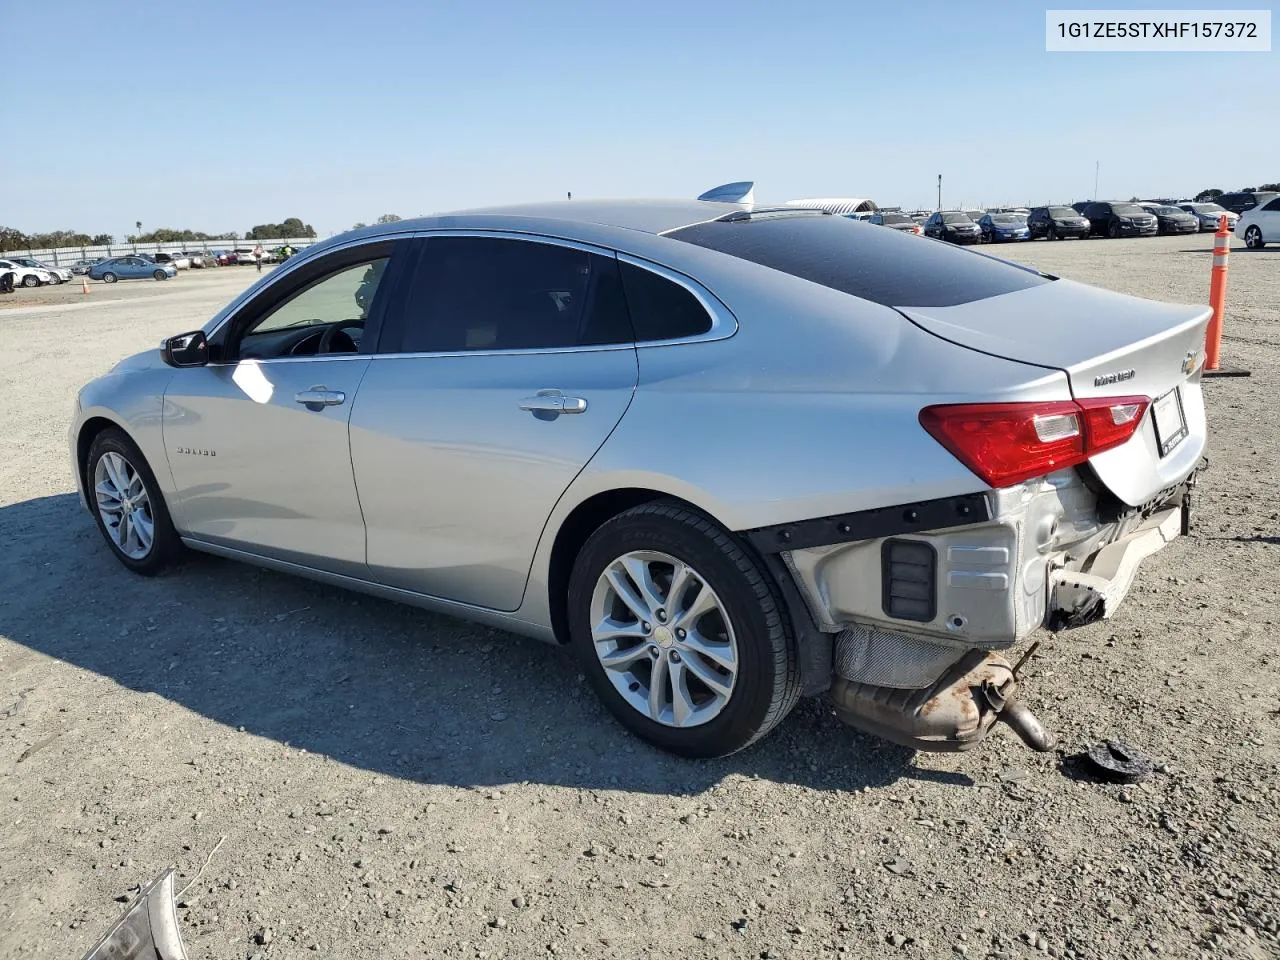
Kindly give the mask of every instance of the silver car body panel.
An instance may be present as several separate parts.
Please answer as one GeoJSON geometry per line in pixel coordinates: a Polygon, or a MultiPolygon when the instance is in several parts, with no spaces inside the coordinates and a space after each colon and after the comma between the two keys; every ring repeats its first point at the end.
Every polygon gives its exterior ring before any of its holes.
{"type": "Polygon", "coordinates": [[[993,492],[919,426],[919,410],[930,404],[1052,400],[1180,390],[1190,435],[1162,460],[1144,431],[1090,464],[1117,498],[1134,505],[1190,476],[1205,444],[1199,373],[1180,366],[1203,331],[1204,309],[1157,304],[1060,281],[955,307],[898,310],[661,234],[745,208],[733,204],[637,201],[526,206],[437,216],[362,229],[315,244],[263,277],[205,324],[211,336],[260,290],[332,251],[367,242],[463,232],[584,245],[661,272],[692,289],[717,318],[711,334],[681,341],[571,350],[289,358],[171,371],[152,350],[85,388],[72,433],[72,449],[87,418],[102,415],[131,433],[153,466],[179,530],[190,545],[552,640],[551,559],[556,535],[573,511],[597,495],[637,488],[682,498],[735,531],[931,499],[980,493],[990,499],[991,520],[959,529],[912,534],[933,544],[940,560],[938,615],[929,625],[894,622],[879,607],[878,539],[793,552],[786,559],[816,621],[828,631],[859,623],[927,636],[944,645],[1002,647],[1043,623],[1055,576],[1132,533],[1126,523],[1099,523],[1095,497],[1074,470],[993,492]],[[518,403],[544,389],[587,400],[583,414],[536,419],[518,403]],[[348,402],[316,413],[294,404],[293,394],[320,384],[345,392],[348,402]],[[1095,390],[1092,379],[1131,367],[1133,376],[1095,390]]]}

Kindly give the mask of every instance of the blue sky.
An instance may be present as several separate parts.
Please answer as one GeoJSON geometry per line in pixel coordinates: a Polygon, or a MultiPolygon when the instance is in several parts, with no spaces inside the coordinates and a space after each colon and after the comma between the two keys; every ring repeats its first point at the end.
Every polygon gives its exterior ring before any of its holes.
{"type": "Polygon", "coordinates": [[[886,204],[933,206],[937,173],[944,174],[944,205],[1067,201],[1092,195],[1095,161],[1101,161],[1100,195],[1183,195],[1212,185],[1227,189],[1280,179],[1279,53],[1063,54],[1044,51],[1044,6],[1025,3],[673,2],[666,0],[431,3],[406,0],[278,0],[107,4],[6,4],[3,77],[8,107],[0,176],[7,185],[0,223],[31,232],[64,227],[123,236],[135,223],[222,232],[297,215],[326,235],[390,211],[404,216],[508,201],[611,196],[689,196],[727,180],[754,179],[759,199],[866,195],[886,204]]]}

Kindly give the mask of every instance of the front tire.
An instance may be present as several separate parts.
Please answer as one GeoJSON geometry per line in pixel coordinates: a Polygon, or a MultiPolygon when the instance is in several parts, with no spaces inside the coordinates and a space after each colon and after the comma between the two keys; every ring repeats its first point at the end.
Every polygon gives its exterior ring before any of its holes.
{"type": "Polygon", "coordinates": [[[1116,239],[1120,237],[1120,230],[1118,224],[1113,221],[1109,224],[1108,233],[1109,238],[1116,239]]]}
{"type": "Polygon", "coordinates": [[[1245,243],[1247,248],[1252,249],[1262,249],[1266,246],[1266,242],[1264,241],[1259,227],[1255,226],[1251,226],[1246,230],[1245,237],[1245,243]]]}
{"type": "Polygon", "coordinates": [[[673,501],[658,501],[633,508],[604,523],[581,549],[569,580],[568,605],[571,642],[595,691],[625,728],[657,747],[690,758],[719,757],[741,750],[769,732],[792,710],[801,692],[797,656],[778,589],[766,571],[733,535],[702,514],[673,501]]]}
{"type": "Polygon", "coordinates": [[[86,463],[86,493],[99,530],[114,556],[125,566],[134,572],[147,576],[155,575],[173,563],[181,553],[182,547],[155,476],[137,446],[124,432],[114,428],[108,428],[97,435],[90,448],[86,463]]]}
{"type": "Polygon", "coordinates": [[[1054,241],[1058,239],[1055,227],[1051,225],[1048,228],[1045,235],[1046,239],[1050,241],[1054,241]]]}
{"type": "Polygon", "coordinates": [[[158,269],[153,272],[153,278],[157,281],[161,281],[167,278],[165,271],[158,269]]]}

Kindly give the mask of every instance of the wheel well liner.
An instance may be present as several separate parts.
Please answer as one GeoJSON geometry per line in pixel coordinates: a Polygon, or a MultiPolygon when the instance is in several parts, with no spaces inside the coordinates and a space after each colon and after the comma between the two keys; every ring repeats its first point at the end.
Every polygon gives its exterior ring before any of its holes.
{"type": "Polygon", "coordinates": [[[88,498],[89,491],[88,480],[86,470],[88,452],[95,438],[106,429],[110,428],[123,429],[115,422],[105,417],[96,416],[88,419],[81,426],[77,439],[76,449],[77,453],[76,462],[77,477],[81,488],[88,498]]]}
{"type": "Polygon", "coordinates": [[[585,500],[573,509],[561,525],[551,551],[548,580],[548,596],[551,624],[558,643],[566,645],[569,641],[567,601],[568,586],[574,562],[582,547],[594,531],[611,518],[635,506],[658,499],[671,498],[668,494],[645,488],[621,488],[597,494],[585,500]]]}

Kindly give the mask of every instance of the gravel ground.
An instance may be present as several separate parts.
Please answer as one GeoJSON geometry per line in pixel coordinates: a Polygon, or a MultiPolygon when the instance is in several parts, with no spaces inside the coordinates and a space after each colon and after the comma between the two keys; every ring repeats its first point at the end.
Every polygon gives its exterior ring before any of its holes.
{"type": "MultiPolygon", "coordinates": [[[[252,270],[187,273],[171,283],[96,285],[89,298],[67,288],[45,307],[0,309],[0,437],[0,957],[79,956],[114,917],[131,887],[177,865],[182,929],[192,957],[1023,957],[1272,957],[1280,955],[1280,662],[1274,650],[1280,488],[1275,398],[1280,387],[1280,251],[1233,252],[1224,360],[1251,368],[1254,377],[1209,383],[1213,464],[1202,485],[1195,532],[1146,563],[1133,594],[1112,620],[1055,637],[1029,665],[1025,698],[1061,741],[1057,754],[1033,755],[1003,730],[972,755],[919,755],[847,730],[820,701],[806,701],[766,742],[725,761],[695,763],[667,757],[629,738],[605,715],[569,656],[533,641],[221,560],[196,557],[170,577],[131,577],[109,555],[71,491],[64,436],[75,389],[123,356],[198,324],[253,277],[252,270]],[[1071,759],[1083,745],[1111,735],[1126,738],[1160,765],[1152,779],[1130,788],[1091,782],[1071,759]]],[[[1067,276],[1154,298],[1205,302],[1211,237],[1022,244],[999,252],[1067,276]]]]}

